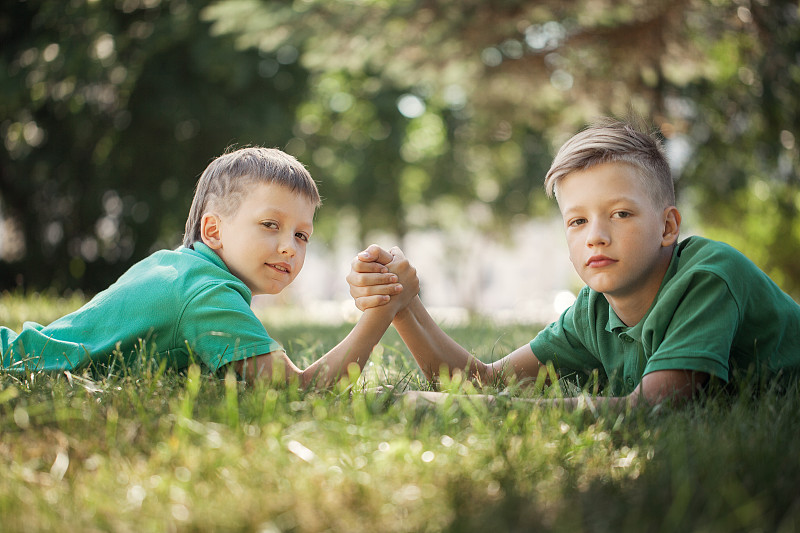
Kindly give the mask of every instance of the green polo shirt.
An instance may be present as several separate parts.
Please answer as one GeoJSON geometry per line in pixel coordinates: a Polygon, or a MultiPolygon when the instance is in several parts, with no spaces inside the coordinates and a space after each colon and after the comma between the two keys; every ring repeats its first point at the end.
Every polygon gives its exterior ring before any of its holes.
{"type": "Polygon", "coordinates": [[[252,294],[245,284],[231,273],[214,251],[198,241],[193,247],[158,251],[133,266],[112,285],[78,310],[45,326],[31,322],[25,323],[20,334],[0,326],[1,363],[3,370],[20,373],[36,370],[52,371],[80,369],[89,365],[108,363],[115,351],[128,361],[135,357],[142,342],[158,361],[165,360],[170,367],[179,369],[187,366],[192,360],[203,363],[213,371],[230,362],[282,349],[269,335],[250,307],[252,294]]]}
{"type": "Polygon", "coordinates": [[[642,320],[630,328],[619,319],[602,294],[584,287],[573,305],[531,341],[530,347],[541,362],[552,362],[563,376],[571,372],[586,376],[596,369],[607,380],[613,395],[629,394],[638,385],[645,374],[660,370],[689,370],[707,373],[729,382],[737,373],[753,371],[759,379],[800,372],[800,306],[745,256],[728,245],[699,237],[690,237],[678,244],[654,302],[642,320]]]}

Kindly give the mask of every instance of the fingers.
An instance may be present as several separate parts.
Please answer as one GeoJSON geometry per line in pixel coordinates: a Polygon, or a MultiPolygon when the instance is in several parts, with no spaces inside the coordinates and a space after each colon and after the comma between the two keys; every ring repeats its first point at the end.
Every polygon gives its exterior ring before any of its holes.
{"type": "Polygon", "coordinates": [[[379,307],[386,304],[390,301],[390,296],[384,295],[375,295],[373,296],[369,296],[354,298],[354,301],[357,308],[362,311],[365,311],[370,308],[379,307]]]}
{"type": "Polygon", "coordinates": [[[351,272],[366,273],[384,273],[388,272],[388,268],[382,264],[377,262],[364,262],[358,256],[354,258],[351,264],[351,272]]]}
{"type": "Polygon", "coordinates": [[[389,272],[375,273],[363,273],[351,271],[346,277],[346,280],[351,287],[363,288],[370,287],[375,287],[395,284],[399,282],[399,277],[394,273],[389,272]]]}
{"type": "Polygon", "coordinates": [[[403,286],[399,283],[392,283],[388,284],[374,285],[364,286],[350,285],[350,294],[355,299],[381,295],[392,296],[401,293],[403,290],[403,286]]]}
{"type": "Polygon", "coordinates": [[[376,244],[372,244],[366,249],[358,254],[357,258],[363,262],[376,262],[385,265],[392,261],[393,255],[389,252],[388,252],[376,244]]]}
{"type": "Polygon", "coordinates": [[[400,283],[404,289],[403,299],[406,303],[416,295],[419,291],[419,281],[416,270],[405,257],[402,251],[397,247],[393,247],[390,252],[393,258],[391,262],[387,266],[390,272],[397,274],[400,283]]]}
{"type": "Polygon", "coordinates": [[[391,254],[374,244],[358,254],[351,262],[351,271],[348,280],[351,284],[362,285],[375,284],[381,282],[379,278],[375,278],[373,283],[361,281],[354,277],[352,282],[350,278],[355,273],[384,273],[388,272],[388,268],[384,265],[388,264],[394,258],[391,254]]]}
{"type": "Polygon", "coordinates": [[[386,265],[389,271],[396,273],[400,273],[402,271],[411,267],[410,263],[405,257],[402,251],[397,247],[393,247],[390,252],[392,257],[392,261],[386,265]]]}
{"type": "Polygon", "coordinates": [[[400,249],[394,246],[389,252],[376,245],[371,245],[352,260],[351,269],[346,278],[353,298],[358,309],[363,310],[387,304],[396,295],[410,291],[410,295],[398,301],[397,305],[405,306],[408,302],[419,290],[419,283],[416,277],[416,271],[405,258],[400,249]]]}
{"type": "Polygon", "coordinates": [[[400,248],[396,246],[395,246],[390,249],[389,253],[392,257],[392,261],[401,261],[406,260],[406,258],[404,254],[400,248]]]}

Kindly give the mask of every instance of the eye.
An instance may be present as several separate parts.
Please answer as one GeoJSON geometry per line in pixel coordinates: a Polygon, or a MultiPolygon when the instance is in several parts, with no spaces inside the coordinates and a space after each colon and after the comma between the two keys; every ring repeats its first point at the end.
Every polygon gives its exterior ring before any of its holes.
{"type": "Polygon", "coordinates": [[[295,237],[304,242],[308,242],[310,238],[310,236],[309,235],[302,232],[297,232],[296,234],[295,232],[295,237]]]}
{"type": "Polygon", "coordinates": [[[584,218],[576,218],[569,221],[568,224],[569,227],[576,227],[584,224],[588,221],[584,218]]]}
{"type": "Polygon", "coordinates": [[[619,211],[614,213],[615,218],[628,218],[632,216],[633,215],[629,212],[625,211],[619,211]]]}
{"type": "Polygon", "coordinates": [[[266,228],[272,229],[276,229],[278,228],[278,224],[276,222],[272,221],[264,221],[260,223],[266,228]]]}

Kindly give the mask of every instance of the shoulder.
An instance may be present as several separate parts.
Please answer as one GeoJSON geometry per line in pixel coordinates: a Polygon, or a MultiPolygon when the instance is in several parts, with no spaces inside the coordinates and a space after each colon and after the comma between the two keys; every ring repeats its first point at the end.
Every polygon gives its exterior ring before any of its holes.
{"type": "Polygon", "coordinates": [[[715,276],[725,283],[732,292],[738,294],[767,289],[771,291],[778,289],[774,281],[744,254],[735,248],[725,243],[695,236],[686,239],[679,244],[674,259],[676,263],[674,273],[676,280],[685,277],[705,274],[715,276]]]}
{"type": "Polygon", "coordinates": [[[691,236],[678,244],[675,256],[678,261],[679,269],[703,269],[715,272],[724,273],[730,269],[744,267],[748,269],[758,270],[758,267],[737,249],[725,243],[697,236],[691,236]]]}
{"type": "Polygon", "coordinates": [[[226,292],[250,305],[252,294],[243,282],[231,274],[223,262],[210,250],[197,250],[181,247],[174,250],[160,250],[143,259],[131,267],[117,282],[107,289],[107,296],[117,298],[122,294],[139,301],[150,301],[160,306],[176,305],[181,306],[215,287],[222,287],[222,293],[226,292]]]}
{"type": "Polygon", "coordinates": [[[777,308],[796,314],[799,308],[796,302],[778,286],[776,282],[740,251],[724,243],[698,237],[691,237],[680,243],[678,252],[679,262],[675,279],[714,276],[722,281],[739,304],[758,311],[777,308]]]}
{"type": "Polygon", "coordinates": [[[201,255],[193,250],[182,247],[174,250],[163,249],[155,252],[136,263],[122,276],[127,277],[150,277],[155,278],[159,277],[172,278],[176,278],[178,274],[185,270],[195,268],[208,262],[207,260],[203,260],[201,255]]]}
{"type": "Polygon", "coordinates": [[[173,268],[175,273],[181,278],[177,283],[188,299],[192,299],[198,295],[218,288],[217,292],[223,294],[227,293],[236,298],[243,299],[249,307],[252,297],[252,293],[242,281],[231,273],[225,264],[214,251],[201,243],[195,243],[194,248],[181,247],[173,251],[164,251],[163,258],[166,266],[173,268]]]}
{"type": "Polygon", "coordinates": [[[687,306],[709,310],[710,304],[719,308],[732,305],[737,309],[740,317],[755,310],[769,309],[778,304],[782,305],[789,299],[771,279],[746,256],[728,244],[699,237],[691,237],[681,242],[676,249],[669,270],[652,309],[666,310],[670,316],[679,305],[684,310],[687,306]]]}
{"type": "Polygon", "coordinates": [[[697,236],[692,236],[682,241],[677,245],[671,264],[656,300],[659,307],[663,307],[665,301],[675,300],[672,304],[677,305],[684,301],[691,295],[697,295],[707,300],[711,293],[723,292],[733,293],[735,277],[753,268],[757,269],[750,261],[734,248],[724,243],[697,236]]]}

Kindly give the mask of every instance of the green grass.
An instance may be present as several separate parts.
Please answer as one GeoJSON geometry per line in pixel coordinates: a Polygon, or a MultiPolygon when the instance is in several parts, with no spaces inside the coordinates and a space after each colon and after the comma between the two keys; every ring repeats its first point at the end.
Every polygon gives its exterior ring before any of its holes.
{"type": "MultiPolygon", "coordinates": [[[[505,401],[493,407],[462,397],[440,407],[410,406],[396,389],[425,387],[396,333],[391,330],[373,355],[372,364],[361,379],[324,392],[304,392],[291,387],[246,386],[233,380],[204,375],[195,367],[184,375],[149,369],[71,377],[38,374],[24,381],[0,375],[0,530],[5,531],[577,531],[708,531],[800,531],[800,388],[735,396],[716,395],[691,406],[615,412],[568,411],[505,401]],[[394,384],[395,390],[373,391],[375,384],[394,384]]],[[[530,339],[536,327],[496,327],[480,322],[448,331],[482,358],[498,356],[530,339]]],[[[300,325],[271,331],[303,366],[333,346],[349,328],[300,325]]],[[[2,309],[25,308],[24,297],[2,297],[2,309]]],[[[52,311],[43,299],[37,303],[47,312],[26,318],[46,322],[52,311]]],[[[452,382],[451,389],[469,392],[469,388],[452,382]]]]}

